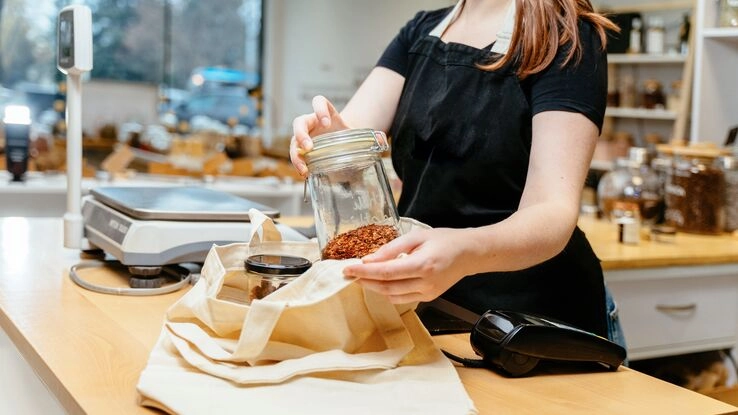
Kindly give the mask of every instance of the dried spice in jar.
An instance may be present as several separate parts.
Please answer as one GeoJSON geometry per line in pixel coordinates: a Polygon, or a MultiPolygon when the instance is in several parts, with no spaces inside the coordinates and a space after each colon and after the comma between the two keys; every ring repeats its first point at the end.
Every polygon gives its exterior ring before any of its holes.
{"type": "Polygon", "coordinates": [[[680,231],[705,234],[718,234],[722,232],[724,227],[724,199],[725,181],[723,171],[713,165],[711,158],[687,153],[676,156],[673,167],[665,188],[665,200],[666,204],[665,219],[668,224],[674,226],[680,231]]]}
{"type": "Polygon", "coordinates": [[[246,275],[248,280],[248,289],[249,291],[247,304],[249,304],[254,300],[263,298],[288,284],[310,268],[312,264],[308,259],[294,256],[280,255],[259,254],[248,257],[245,262],[246,275]]]}
{"type": "Polygon", "coordinates": [[[328,242],[322,253],[322,259],[339,259],[360,258],[376,251],[383,245],[398,237],[399,234],[395,226],[370,224],[342,233],[338,235],[328,242]]]}

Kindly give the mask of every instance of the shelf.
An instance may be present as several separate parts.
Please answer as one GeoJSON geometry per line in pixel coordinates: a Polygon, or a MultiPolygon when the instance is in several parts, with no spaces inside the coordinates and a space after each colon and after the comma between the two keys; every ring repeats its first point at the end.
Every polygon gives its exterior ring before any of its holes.
{"type": "Polygon", "coordinates": [[[624,118],[646,119],[659,120],[676,120],[677,116],[677,112],[660,109],[630,108],[609,107],[606,110],[605,116],[611,117],[624,118]]]}
{"type": "Polygon", "coordinates": [[[705,28],[702,35],[703,39],[708,39],[723,40],[738,43],[738,28],[725,28],[721,27],[719,28],[705,28]]]}
{"type": "Polygon", "coordinates": [[[686,56],[677,54],[608,54],[607,58],[609,64],[683,64],[686,60],[686,56]]]}

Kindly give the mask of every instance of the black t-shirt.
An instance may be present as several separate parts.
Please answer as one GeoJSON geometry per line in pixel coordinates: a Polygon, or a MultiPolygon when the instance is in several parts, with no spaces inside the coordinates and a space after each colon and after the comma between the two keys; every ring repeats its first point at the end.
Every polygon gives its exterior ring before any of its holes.
{"type": "MultiPolygon", "coordinates": [[[[579,29],[581,48],[581,60],[571,60],[563,69],[561,65],[569,48],[560,48],[553,63],[546,69],[521,81],[521,86],[530,106],[533,115],[546,111],[564,111],[582,113],[601,130],[605,111],[607,87],[607,69],[606,52],[602,49],[599,37],[590,24],[580,21],[579,29]]],[[[388,68],[407,78],[409,51],[416,41],[429,34],[453,8],[449,7],[444,9],[420,12],[402,28],[386,49],[376,65],[388,68]]],[[[513,50],[512,44],[509,53],[513,50]]]]}
{"type": "MultiPolygon", "coordinates": [[[[606,57],[591,26],[582,22],[579,26],[582,43],[582,57],[580,63],[559,67],[567,50],[560,50],[550,68],[521,81],[514,75],[514,67],[506,67],[495,73],[487,73],[475,66],[477,60],[495,58],[488,48],[480,49],[458,44],[443,44],[440,40],[428,37],[430,32],[452,9],[418,13],[400,32],[377,63],[404,76],[405,83],[391,131],[393,165],[403,183],[403,191],[398,206],[399,213],[436,227],[464,228],[482,226],[504,220],[517,210],[526,182],[532,139],[532,116],[537,113],[554,110],[582,113],[599,127],[603,121],[606,97],[606,57]]],[[[600,264],[582,232],[576,228],[563,252],[540,264],[520,271],[486,273],[465,277],[444,294],[444,298],[480,314],[489,309],[504,309],[535,313],[558,319],[603,336],[607,335],[604,283],[600,264]]]]}

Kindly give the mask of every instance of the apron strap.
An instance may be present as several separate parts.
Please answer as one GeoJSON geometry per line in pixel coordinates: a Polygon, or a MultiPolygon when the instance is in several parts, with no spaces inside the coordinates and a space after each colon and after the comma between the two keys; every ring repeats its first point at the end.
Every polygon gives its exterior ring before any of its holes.
{"type": "Polygon", "coordinates": [[[429,33],[429,35],[440,38],[453,21],[457,18],[464,4],[464,0],[459,0],[449,14],[445,16],[443,20],[429,33]]]}
{"type": "Polygon", "coordinates": [[[508,52],[513,32],[515,27],[516,9],[516,0],[511,0],[507,12],[502,29],[497,35],[497,39],[491,49],[492,52],[504,55],[508,52]]]}
{"type": "MultiPolygon", "coordinates": [[[[508,7],[502,29],[497,34],[497,39],[492,46],[491,51],[492,52],[504,55],[508,52],[513,32],[515,27],[516,5],[516,0],[511,0],[508,7]]],[[[459,0],[449,14],[447,14],[444,18],[428,35],[440,38],[450,25],[459,16],[464,4],[464,0],[459,0]]]]}

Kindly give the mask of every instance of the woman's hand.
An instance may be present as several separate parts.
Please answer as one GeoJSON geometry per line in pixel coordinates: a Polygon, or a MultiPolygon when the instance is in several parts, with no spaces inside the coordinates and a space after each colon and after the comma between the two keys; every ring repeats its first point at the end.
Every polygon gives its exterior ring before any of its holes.
{"type": "Polygon", "coordinates": [[[301,115],[294,119],[293,124],[293,136],[290,143],[290,158],[293,165],[303,177],[308,173],[305,161],[302,156],[303,153],[312,149],[312,137],[325,133],[347,129],[349,128],[343,120],[341,116],[334,106],[329,100],[322,96],[317,96],[312,99],[313,113],[301,115]]]}
{"type": "Polygon", "coordinates": [[[478,272],[473,269],[475,250],[474,242],[469,237],[468,230],[444,228],[423,230],[415,230],[392,241],[373,253],[362,258],[363,263],[347,266],[344,270],[344,275],[357,278],[357,282],[366,288],[383,294],[389,297],[390,301],[397,304],[432,300],[439,296],[466,275],[470,275],[478,272]]]}

